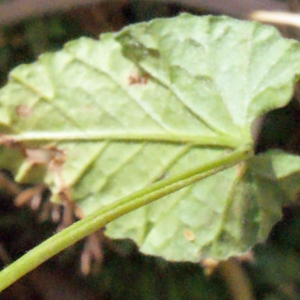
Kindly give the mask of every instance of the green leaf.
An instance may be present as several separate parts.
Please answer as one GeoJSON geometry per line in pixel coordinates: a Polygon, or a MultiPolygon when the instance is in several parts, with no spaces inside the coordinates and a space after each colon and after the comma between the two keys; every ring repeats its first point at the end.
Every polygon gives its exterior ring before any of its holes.
{"type": "MultiPolygon", "coordinates": [[[[199,165],[213,161],[227,152],[252,142],[250,132],[252,121],[269,110],[285,105],[293,94],[293,85],[300,68],[300,48],[297,42],[283,39],[275,29],[255,23],[244,22],[222,17],[197,17],[185,14],[172,19],[160,19],[127,27],[119,33],[102,35],[100,41],[84,38],[68,43],[62,51],[41,56],[36,63],[19,67],[11,72],[9,82],[0,92],[0,127],[3,133],[0,157],[0,166],[11,170],[18,181],[25,182],[43,182],[49,185],[53,193],[53,201],[58,201],[62,191],[69,187],[73,199],[87,215],[96,210],[165,177],[171,177],[199,165]],[[33,162],[39,162],[38,166],[32,166],[33,162]]],[[[263,190],[259,176],[250,168],[256,162],[255,158],[247,164],[231,168],[131,213],[108,225],[106,233],[112,237],[133,239],[143,252],[162,256],[168,259],[196,261],[205,256],[221,258],[247,250],[252,244],[266,236],[274,222],[280,218],[280,206],[292,198],[279,197],[270,191],[284,188],[274,179],[265,193],[271,197],[261,205],[258,191],[263,190]]],[[[287,168],[285,177],[290,179],[291,169],[287,168]]],[[[294,157],[294,165],[299,165],[298,158],[294,157]]]]}

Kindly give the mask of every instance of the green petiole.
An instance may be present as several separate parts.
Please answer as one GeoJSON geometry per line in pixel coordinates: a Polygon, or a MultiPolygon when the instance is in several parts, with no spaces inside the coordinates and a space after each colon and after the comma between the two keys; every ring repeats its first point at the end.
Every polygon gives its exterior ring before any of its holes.
{"type": "Polygon", "coordinates": [[[252,145],[247,145],[231,152],[221,157],[176,176],[162,180],[140,190],[128,196],[122,198],[112,204],[98,210],[51,237],[24,255],[16,261],[4,269],[0,273],[0,291],[1,291],[38,266],[61,251],[88,235],[104,226],[123,215],[181,189],[202,179],[210,176],[233,166],[253,156],[252,145]]]}

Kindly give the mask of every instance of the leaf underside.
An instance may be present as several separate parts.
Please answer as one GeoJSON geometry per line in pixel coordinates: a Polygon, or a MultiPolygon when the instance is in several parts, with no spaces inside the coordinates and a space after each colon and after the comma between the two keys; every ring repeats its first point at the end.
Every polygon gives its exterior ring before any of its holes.
{"type": "MultiPolygon", "coordinates": [[[[53,192],[53,201],[59,201],[57,194],[65,187],[69,188],[73,199],[86,215],[97,209],[163,178],[171,176],[215,159],[227,152],[251,142],[250,127],[255,119],[268,111],[286,104],[292,96],[295,79],[300,69],[300,48],[297,42],[283,39],[275,29],[255,23],[234,20],[226,17],[200,17],[185,14],[172,19],[160,19],[127,27],[119,33],[102,35],[99,41],[84,38],[68,43],[62,51],[42,55],[36,63],[20,66],[11,72],[8,84],[0,92],[0,127],[3,134],[0,155],[0,167],[10,169],[18,181],[30,183],[47,183],[53,192]]],[[[132,238],[144,253],[162,256],[167,259],[196,261],[207,256],[222,258],[245,251],[256,242],[266,237],[271,227],[281,217],[281,206],[292,200],[296,190],[300,162],[298,157],[275,151],[253,158],[247,162],[224,171],[122,217],[108,225],[106,233],[113,238],[132,238]],[[288,161],[277,171],[282,158],[288,161]]]]}

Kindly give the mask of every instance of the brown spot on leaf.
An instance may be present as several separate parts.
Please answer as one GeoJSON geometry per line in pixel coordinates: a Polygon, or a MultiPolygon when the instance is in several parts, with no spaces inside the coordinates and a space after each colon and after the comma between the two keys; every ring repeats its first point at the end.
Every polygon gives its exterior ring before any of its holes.
{"type": "Polygon", "coordinates": [[[23,148],[21,143],[3,134],[0,134],[0,145],[2,145],[8,148],[17,148],[17,147],[21,149],[22,151],[22,147],[23,148]]]}
{"type": "Polygon", "coordinates": [[[26,158],[28,163],[32,165],[39,164],[45,165],[51,170],[55,170],[60,169],[65,160],[65,155],[64,151],[60,150],[56,146],[48,145],[48,146],[41,148],[25,148],[24,150],[26,158]]]}
{"type": "Polygon", "coordinates": [[[147,74],[142,75],[136,74],[131,74],[128,78],[128,84],[131,85],[146,85],[148,81],[149,77],[149,75],[147,74]]]}
{"type": "Polygon", "coordinates": [[[25,118],[30,116],[32,112],[32,109],[28,106],[24,104],[21,104],[19,105],[15,108],[15,112],[18,116],[23,117],[25,118]]]}
{"type": "Polygon", "coordinates": [[[62,170],[66,157],[65,152],[54,145],[49,145],[39,148],[25,148],[24,151],[26,160],[28,164],[31,168],[37,165],[44,165],[53,176],[53,180],[56,192],[55,193],[61,201],[64,207],[64,211],[59,229],[59,230],[68,226],[73,223],[74,219],[73,216],[74,212],[79,215],[71,196],[70,188],[65,182],[62,170]]]}
{"type": "Polygon", "coordinates": [[[92,104],[87,104],[83,106],[82,109],[87,112],[89,112],[93,110],[94,109],[92,104]]]}
{"type": "MultiPolygon", "coordinates": [[[[83,218],[83,213],[81,209],[73,203],[70,188],[66,183],[63,174],[63,165],[66,159],[66,152],[54,145],[48,145],[37,148],[31,148],[20,142],[18,142],[4,135],[0,135],[0,143],[6,147],[14,148],[18,148],[25,159],[27,164],[26,172],[30,172],[35,167],[39,165],[45,166],[45,167],[51,174],[52,172],[55,194],[60,199],[62,207],[64,207],[62,215],[60,213],[60,207],[56,205],[55,207],[45,206],[46,209],[42,217],[45,218],[51,213],[52,219],[56,221],[60,218],[60,224],[58,227],[58,231],[68,226],[74,222],[76,217],[78,219],[83,218]]],[[[18,191],[15,202],[16,206],[29,205],[32,209],[37,210],[41,205],[42,195],[46,187],[41,185],[26,190],[22,192],[18,191]]],[[[1,184],[1,176],[0,178],[0,186],[1,184]]]]}
{"type": "Polygon", "coordinates": [[[184,230],[184,235],[186,239],[190,242],[193,242],[195,239],[195,235],[191,230],[187,229],[184,230]]]}

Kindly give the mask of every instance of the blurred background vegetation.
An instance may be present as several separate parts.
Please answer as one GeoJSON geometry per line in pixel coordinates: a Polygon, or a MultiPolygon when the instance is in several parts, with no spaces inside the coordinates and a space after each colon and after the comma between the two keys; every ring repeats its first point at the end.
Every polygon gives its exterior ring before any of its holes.
{"type": "MultiPolygon", "coordinates": [[[[92,245],[91,239],[86,239],[52,259],[9,288],[0,295],[0,299],[76,299],[98,299],[115,300],[119,299],[164,300],[220,299],[247,300],[300,299],[300,206],[296,203],[292,206],[283,208],[283,218],[273,229],[268,240],[264,243],[257,245],[245,257],[235,258],[217,264],[209,259],[199,264],[165,262],[164,259],[142,256],[130,241],[109,241],[100,232],[96,239],[97,246],[92,245]],[[83,264],[84,270],[87,275],[82,275],[83,264]]],[[[100,33],[119,30],[126,25],[159,17],[172,17],[184,11],[199,15],[210,14],[225,14],[244,19],[250,19],[251,12],[259,10],[292,12],[296,15],[287,15],[286,22],[278,22],[279,17],[273,16],[273,24],[281,23],[279,28],[284,36],[299,39],[299,28],[288,25],[290,19],[299,17],[300,5],[298,0],[287,1],[269,0],[188,1],[145,1],[122,0],[118,1],[10,0],[0,0],[0,87],[6,83],[9,71],[19,64],[33,62],[42,53],[61,49],[66,42],[81,36],[98,37],[100,33]]],[[[27,206],[17,208],[13,203],[13,198],[2,185],[0,192],[0,261],[1,267],[17,258],[49,236],[56,230],[57,225],[48,219],[40,220],[41,208],[36,211],[27,206]]],[[[257,143],[257,151],[261,152],[271,148],[281,148],[293,153],[300,154],[300,112],[297,85],[295,95],[287,107],[275,111],[265,116],[257,143]]],[[[2,173],[11,181],[10,174],[2,169],[2,173]]]]}

